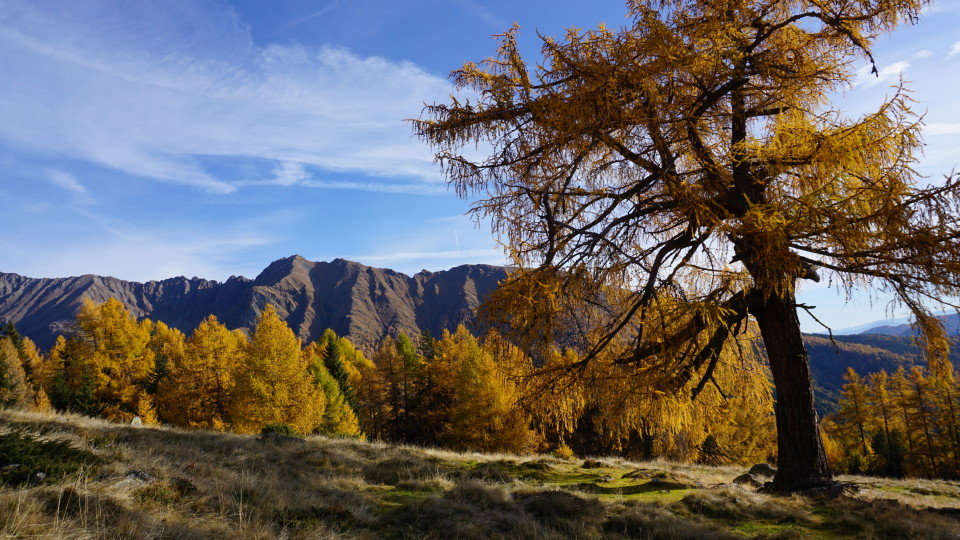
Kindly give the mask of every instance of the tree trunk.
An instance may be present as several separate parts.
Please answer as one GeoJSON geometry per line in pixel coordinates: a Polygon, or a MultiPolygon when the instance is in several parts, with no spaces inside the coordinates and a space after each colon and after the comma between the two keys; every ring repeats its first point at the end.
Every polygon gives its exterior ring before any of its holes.
{"type": "Polygon", "coordinates": [[[778,470],[773,482],[774,489],[791,491],[826,486],[831,480],[819,429],[807,354],[803,343],[793,293],[781,297],[774,295],[764,298],[759,295],[751,302],[750,311],[757,320],[772,371],[776,393],[775,409],[778,441],[778,470]]]}

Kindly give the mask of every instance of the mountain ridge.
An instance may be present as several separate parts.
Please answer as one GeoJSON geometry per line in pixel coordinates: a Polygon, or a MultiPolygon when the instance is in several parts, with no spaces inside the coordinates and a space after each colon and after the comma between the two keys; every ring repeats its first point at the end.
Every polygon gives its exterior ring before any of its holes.
{"type": "MultiPolygon", "coordinates": [[[[222,282],[198,278],[177,277],[143,283],[92,275],[63,278],[32,278],[10,273],[0,273],[0,320],[13,322],[22,334],[29,336],[44,350],[52,345],[57,334],[67,333],[84,297],[100,303],[114,296],[137,317],[161,321],[188,334],[211,313],[229,328],[250,330],[267,304],[271,304],[304,344],[318,339],[328,327],[368,352],[379,345],[384,337],[404,332],[412,336],[426,329],[436,336],[461,324],[479,334],[476,309],[507,275],[508,268],[488,265],[463,265],[435,272],[425,270],[409,276],[393,270],[372,267],[343,259],[315,263],[295,254],[272,262],[253,279],[235,275],[222,282]]],[[[853,367],[862,375],[881,369],[891,372],[898,367],[923,363],[922,352],[910,335],[836,335],[833,342],[826,336],[808,334],[803,337],[811,360],[811,370],[818,388],[818,405],[823,413],[834,409],[847,366],[853,367]]],[[[951,359],[960,367],[960,356],[953,347],[951,359]]]]}
{"type": "Polygon", "coordinates": [[[423,271],[411,276],[389,269],[377,268],[342,259],[325,262],[309,261],[298,254],[272,262],[253,279],[235,275],[223,282],[182,276],[142,283],[89,274],[64,278],[32,278],[11,273],[0,273],[0,320],[12,322],[42,348],[50,347],[58,334],[67,331],[84,297],[100,303],[111,297],[117,298],[138,318],[147,317],[189,333],[206,315],[213,314],[229,328],[250,329],[266,304],[272,304],[297,335],[306,342],[317,339],[327,327],[364,348],[374,348],[385,336],[403,332],[414,334],[426,329],[436,334],[461,324],[475,327],[474,311],[507,274],[507,268],[488,265],[463,265],[437,272],[423,271]]]}

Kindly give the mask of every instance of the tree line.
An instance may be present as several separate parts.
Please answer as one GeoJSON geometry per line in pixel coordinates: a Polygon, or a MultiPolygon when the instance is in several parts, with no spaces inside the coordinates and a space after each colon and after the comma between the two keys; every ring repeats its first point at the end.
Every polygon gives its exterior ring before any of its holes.
{"type": "Polygon", "coordinates": [[[304,345],[270,305],[264,309],[250,335],[226,327],[211,314],[188,335],[159,321],[137,320],[116,298],[99,304],[86,300],[77,314],[71,332],[60,336],[46,355],[8,324],[0,338],[0,401],[4,406],[73,412],[127,422],[138,416],[146,424],[166,424],[186,428],[255,433],[269,426],[284,426],[297,433],[370,438],[392,442],[441,446],[460,450],[602,454],[616,453],[641,458],[663,458],[710,463],[754,462],[772,459],[775,449],[771,385],[759,354],[728,354],[711,375],[712,384],[691,400],[692,384],[682,393],[665,392],[648,384],[625,366],[592,364],[577,377],[556,376],[581,361],[577,351],[551,349],[547,357],[535,360],[494,330],[479,338],[462,327],[435,338],[426,331],[412,338],[404,334],[387,338],[374,350],[365,353],[329,329],[318,340],[304,345]]]}
{"type": "Polygon", "coordinates": [[[899,367],[892,375],[883,370],[862,377],[851,367],[845,375],[838,411],[824,420],[822,425],[826,438],[825,444],[828,458],[836,471],[857,474],[874,474],[897,477],[910,476],[949,478],[960,478],[960,388],[954,366],[942,356],[933,356],[927,366],[899,367]]]}

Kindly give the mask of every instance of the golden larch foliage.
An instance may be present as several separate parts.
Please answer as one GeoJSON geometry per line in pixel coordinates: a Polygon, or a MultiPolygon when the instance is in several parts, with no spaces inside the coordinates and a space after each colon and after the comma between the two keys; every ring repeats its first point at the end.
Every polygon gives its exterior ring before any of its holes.
{"type": "Polygon", "coordinates": [[[261,314],[253,334],[252,342],[236,373],[236,381],[230,412],[234,430],[243,433],[257,432],[267,424],[283,424],[300,433],[309,433],[322,424],[326,399],[313,383],[301,353],[300,342],[272,306],[268,305],[261,314]]]}
{"type": "Polygon", "coordinates": [[[248,341],[241,333],[229,330],[217,320],[215,316],[210,315],[201,322],[185,342],[180,353],[169,355],[168,374],[159,384],[157,395],[162,420],[175,425],[220,430],[228,429],[232,423],[230,414],[237,371],[247,353],[248,341]]]}

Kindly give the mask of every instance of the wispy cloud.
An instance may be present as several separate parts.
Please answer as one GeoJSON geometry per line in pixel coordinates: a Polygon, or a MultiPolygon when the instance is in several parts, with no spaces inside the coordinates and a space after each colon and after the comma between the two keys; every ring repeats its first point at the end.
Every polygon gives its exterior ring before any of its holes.
{"type": "Polygon", "coordinates": [[[253,186],[274,185],[288,187],[299,187],[317,189],[352,190],[387,193],[398,193],[418,195],[442,195],[450,193],[445,183],[436,182],[419,182],[399,181],[389,182],[346,180],[330,180],[319,177],[313,172],[309,171],[302,163],[285,161],[280,163],[273,169],[271,178],[264,180],[244,180],[233,183],[238,186],[253,186]]]}
{"type": "Polygon", "coordinates": [[[88,191],[73,175],[59,170],[48,170],[47,177],[51,183],[73,194],[76,201],[81,204],[93,204],[93,200],[88,191]]]}
{"type": "Polygon", "coordinates": [[[291,186],[299,184],[311,178],[311,176],[300,163],[288,162],[282,162],[273,171],[274,176],[273,183],[284,186],[291,186]]]}
{"type": "Polygon", "coordinates": [[[955,41],[952,45],[950,50],[948,54],[948,57],[952,57],[958,55],[956,54],[960,54],[960,41],[955,41]]]}
{"type": "Polygon", "coordinates": [[[48,179],[55,185],[66,190],[76,193],[84,194],[88,192],[71,174],[60,171],[52,170],[48,172],[48,179]]]}
{"type": "Polygon", "coordinates": [[[955,135],[960,134],[960,122],[948,123],[935,123],[930,123],[924,126],[923,131],[924,135],[929,135],[933,136],[940,135],[955,135]]]}
{"type": "Polygon", "coordinates": [[[855,86],[871,87],[883,83],[895,83],[901,78],[903,74],[911,65],[909,61],[899,61],[883,67],[879,69],[877,74],[872,74],[870,66],[864,66],[858,71],[856,79],[854,83],[855,86]]]}
{"type": "Polygon", "coordinates": [[[333,46],[314,48],[276,44],[260,47],[252,41],[246,28],[228,13],[197,12],[214,6],[175,0],[154,5],[132,4],[130,10],[164,9],[163,14],[139,13],[126,19],[98,2],[86,2],[42,11],[34,3],[0,2],[0,65],[5,81],[0,87],[0,138],[39,153],[52,153],[103,165],[134,175],[193,186],[220,194],[236,190],[232,180],[220,178],[202,165],[204,157],[242,157],[298,163],[328,170],[407,178],[414,182],[436,182],[439,177],[428,148],[410,137],[410,128],[402,119],[417,116],[423,103],[450,95],[450,83],[410,63],[361,56],[333,46]]]}
{"type": "Polygon", "coordinates": [[[469,12],[474,16],[483,21],[498,31],[504,31],[508,29],[511,23],[500,18],[484,6],[474,0],[456,0],[456,4],[460,6],[469,12]]]}
{"type": "Polygon", "coordinates": [[[287,24],[287,26],[293,26],[323,16],[335,8],[340,2],[340,0],[333,0],[321,9],[294,20],[287,24]]]}

